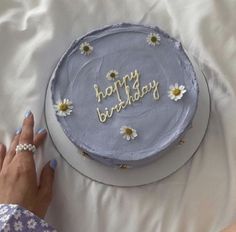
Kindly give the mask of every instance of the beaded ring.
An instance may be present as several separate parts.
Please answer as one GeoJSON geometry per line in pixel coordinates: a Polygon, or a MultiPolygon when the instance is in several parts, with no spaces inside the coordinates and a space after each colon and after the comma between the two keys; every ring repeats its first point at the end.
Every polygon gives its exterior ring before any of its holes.
{"type": "Polygon", "coordinates": [[[16,147],[15,151],[17,152],[21,152],[28,151],[34,153],[36,150],[36,146],[32,144],[18,144],[16,147]]]}

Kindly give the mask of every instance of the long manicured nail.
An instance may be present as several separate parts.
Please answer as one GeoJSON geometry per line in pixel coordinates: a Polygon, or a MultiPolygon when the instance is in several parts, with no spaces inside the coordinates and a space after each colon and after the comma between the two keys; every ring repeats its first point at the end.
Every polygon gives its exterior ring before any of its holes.
{"type": "Polygon", "coordinates": [[[30,110],[24,113],[26,114],[24,115],[25,117],[26,118],[30,116],[31,115],[31,111],[30,110]]]}
{"type": "Polygon", "coordinates": [[[20,134],[22,130],[22,128],[17,128],[15,132],[16,135],[20,134]]]}
{"type": "Polygon", "coordinates": [[[54,159],[50,161],[50,166],[55,172],[55,170],[57,166],[57,160],[54,159]]]}
{"type": "Polygon", "coordinates": [[[39,128],[36,132],[37,134],[41,134],[46,133],[46,129],[44,128],[39,128]]]}

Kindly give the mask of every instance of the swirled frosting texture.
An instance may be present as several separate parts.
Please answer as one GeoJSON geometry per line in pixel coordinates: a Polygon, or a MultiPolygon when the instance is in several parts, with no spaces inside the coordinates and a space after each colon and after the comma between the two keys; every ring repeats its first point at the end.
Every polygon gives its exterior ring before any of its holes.
{"type": "MultiPolygon", "coordinates": [[[[158,28],[123,23],[123,24],[109,26],[102,29],[91,32],[75,41],[62,57],[55,70],[52,85],[52,99],[54,103],[60,99],[68,98],[73,102],[74,108],[72,114],[66,117],[56,117],[69,139],[78,147],[85,151],[90,157],[108,165],[128,164],[134,167],[145,164],[155,159],[166,149],[174,145],[188,128],[191,123],[197,107],[198,93],[198,86],[192,65],[179,42],[170,37],[158,28]],[[106,78],[107,73],[113,69],[119,72],[118,80],[137,69],[140,74],[140,87],[154,80],[158,81],[159,100],[154,100],[151,92],[147,93],[144,97],[117,113],[103,123],[99,121],[96,109],[97,107],[103,112],[107,108],[119,103],[115,94],[98,102],[95,95],[94,84],[98,85],[103,91],[114,82],[106,78]],[[181,100],[175,102],[168,97],[169,86],[176,83],[184,85],[187,91],[181,100]],[[120,128],[125,125],[137,130],[138,135],[134,140],[128,141],[124,139],[120,133],[120,128]],[[150,46],[145,39],[151,32],[160,34],[161,41],[158,46],[150,46]],[[90,55],[80,54],[80,44],[87,41],[94,48],[90,55]]],[[[121,98],[125,100],[126,96],[121,91],[121,98]]]]}

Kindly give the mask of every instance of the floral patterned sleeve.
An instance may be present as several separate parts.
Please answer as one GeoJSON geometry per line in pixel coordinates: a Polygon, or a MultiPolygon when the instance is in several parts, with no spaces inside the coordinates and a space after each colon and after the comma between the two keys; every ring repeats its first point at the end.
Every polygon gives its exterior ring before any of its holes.
{"type": "Polygon", "coordinates": [[[0,204],[0,232],[13,232],[17,231],[22,232],[58,232],[46,222],[38,217],[28,210],[25,209],[15,204],[0,204]]]}

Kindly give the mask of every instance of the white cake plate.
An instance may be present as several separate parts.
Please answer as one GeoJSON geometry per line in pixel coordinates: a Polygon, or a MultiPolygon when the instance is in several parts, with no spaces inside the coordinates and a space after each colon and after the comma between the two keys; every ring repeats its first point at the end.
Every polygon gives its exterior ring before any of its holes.
{"type": "Polygon", "coordinates": [[[105,184],[114,186],[127,187],[138,186],[148,184],[162,179],[173,173],[185,164],[193,155],[197,150],[204,136],[207,129],[210,112],[210,99],[208,87],[206,80],[195,60],[189,55],[190,60],[191,60],[198,78],[199,88],[199,98],[198,107],[192,124],[192,128],[187,131],[181,144],[177,145],[157,159],[156,161],[146,166],[128,169],[123,169],[106,166],[86,157],[82,155],[82,151],[77,148],[66,136],[56,118],[54,110],[52,106],[51,93],[51,79],[48,84],[46,94],[44,111],[45,109],[45,118],[49,134],[55,147],[58,152],[67,162],[70,165],[80,173],[85,176],[95,181],[105,184]]]}

